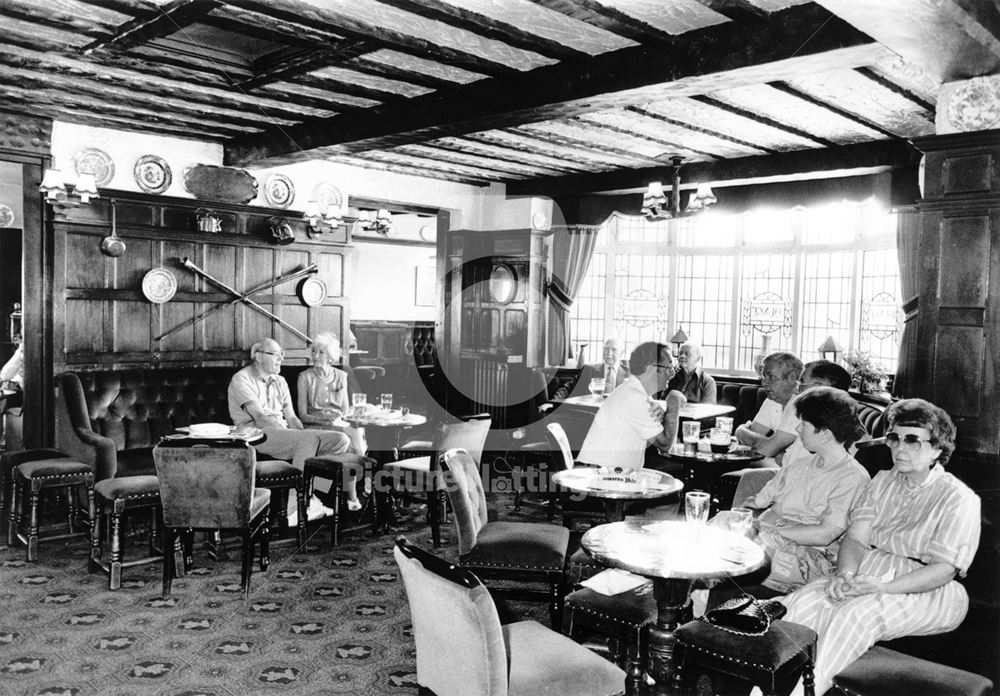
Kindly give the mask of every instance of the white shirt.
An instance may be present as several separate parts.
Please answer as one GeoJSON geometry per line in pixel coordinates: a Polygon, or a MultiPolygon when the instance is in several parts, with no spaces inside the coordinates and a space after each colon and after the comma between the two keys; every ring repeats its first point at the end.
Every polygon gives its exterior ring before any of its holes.
{"type": "Polygon", "coordinates": [[[601,466],[615,467],[619,466],[625,469],[638,470],[643,467],[645,452],[649,439],[662,432],[663,424],[650,415],[650,397],[636,377],[628,376],[600,407],[588,432],[577,458],[578,462],[601,466]]]}

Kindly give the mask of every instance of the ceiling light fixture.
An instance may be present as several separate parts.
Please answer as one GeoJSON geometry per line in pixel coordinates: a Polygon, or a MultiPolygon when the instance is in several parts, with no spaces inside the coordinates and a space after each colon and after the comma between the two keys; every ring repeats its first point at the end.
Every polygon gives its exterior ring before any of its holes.
{"type": "Polygon", "coordinates": [[[695,192],[689,199],[687,206],[682,210],[680,196],[680,170],[684,158],[676,155],[669,158],[673,164],[672,188],[669,203],[664,191],[662,183],[658,181],[650,182],[644,195],[641,211],[646,218],[651,221],[663,220],[686,216],[702,212],[718,200],[708,184],[700,184],[695,192]]]}

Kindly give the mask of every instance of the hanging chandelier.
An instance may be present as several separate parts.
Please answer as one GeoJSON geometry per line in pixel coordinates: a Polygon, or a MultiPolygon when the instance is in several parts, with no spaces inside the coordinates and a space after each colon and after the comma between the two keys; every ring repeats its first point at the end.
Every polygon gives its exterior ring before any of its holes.
{"type": "Polygon", "coordinates": [[[658,181],[650,182],[644,195],[641,213],[650,221],[663,220],[686,216],[702,212],[718,200],[708,184],[700,184],[694,194],[690,197],[686,207],[681,208],[680,189],[680,170],[684,158],[680,156],[670,156],[673,167],[672,187],[669,201],[664,191],[662,183],[658,181]]]}

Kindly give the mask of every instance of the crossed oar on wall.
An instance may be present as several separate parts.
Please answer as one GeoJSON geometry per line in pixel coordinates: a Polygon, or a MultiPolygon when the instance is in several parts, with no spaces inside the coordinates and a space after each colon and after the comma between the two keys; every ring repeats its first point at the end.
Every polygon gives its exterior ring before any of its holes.
{"type": "Polygon", "coordinates": [[[202,277],[219,288],[233,295],[233,299],[219,304],[154,338],[153,341],[159,341],[183,329],[196,324],[213,314],[239,302],[246,304],[279,324],[308,343],[312,340],[306,335],[250,298],[250,296],[263,291],[305,276],[317,272],[319,267],[314,263],[300,270],[264,283],[242,293],[203,270],[185,256],[182,260],[182,265],[197,275],[202,277]]]}

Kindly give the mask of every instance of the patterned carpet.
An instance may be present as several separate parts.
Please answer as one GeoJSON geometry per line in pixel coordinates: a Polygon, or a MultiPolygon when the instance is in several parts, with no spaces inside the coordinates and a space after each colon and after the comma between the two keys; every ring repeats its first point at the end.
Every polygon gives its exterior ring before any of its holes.
{"type": "MultiPolygon", "coordinates": [[[[339,694],[408,696],[416,693],[415,652],[405,593],[391,552],[394,535],[372,539],[367,528],[346,535],[338,548],[330,550],[325,529],[310,527],[311,538],[305,553],[289,545],[272,548],[270,569],[262,573],[255,564],[249,600],[242,600],[239,589],[239,550],[216,562],[203,550],[196,550],[194,569],[174,582],[171,597],[162,598],[160,563],[124,569],[122,589],[110,592],[104,574],[87,572],[87,546],[84,540],[41,542],[38,562],[27,564],[23,547],[0,549],[0,695],[63,696],[146,694],[168,696],[267,694],[339,694]]],[[[431,549],[429,530],[417,510],[399,528],[411,541],[431,549]]],[[[512,511],[508,499],[499,498],[490,518],[526,518],[512,511]]],[[[449,535],[441,555],[454,557],[449,535]]],[[[545,616],[543,606],[531,614],[531,619],[545,616]]]]}

